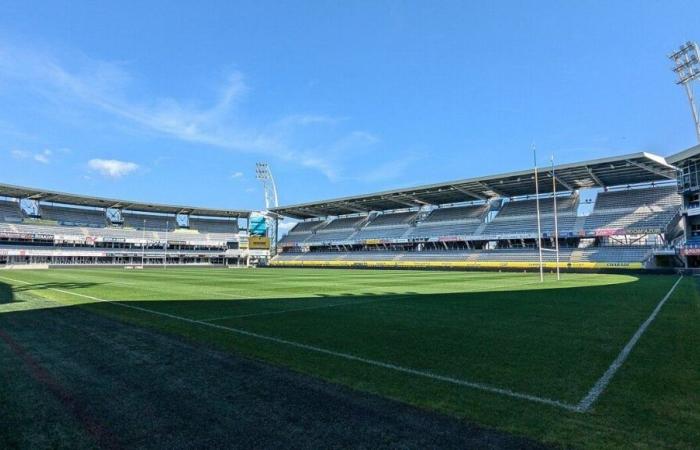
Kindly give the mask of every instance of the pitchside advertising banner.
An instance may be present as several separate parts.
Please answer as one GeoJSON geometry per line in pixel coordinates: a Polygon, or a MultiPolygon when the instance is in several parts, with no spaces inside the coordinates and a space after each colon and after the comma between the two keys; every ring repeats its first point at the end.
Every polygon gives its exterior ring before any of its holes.
{"type": "Polygon", "coordinates": [[[49,234],[27,233],[5,232],[0,232],[0,238],[11,239],[32,240],[53,240],[54,236],[49,234]]]}
{"type": "MultiPolygon", "coordinates": [[[[464,261],[276,261],[272,260],[271,265],[276,266],[341,267],[363,267],[404,268],[475,268],[506,269],[529,269],[533,270],[539,268],[539,263],[535,262],[464,261]]],[[[584,269],[640,269],[644,266],[640,263],[609,263],[576,262],[572,263],[560,263],[559,268],[584,269]]],[[[543,265],[545,269],[554,269],[558,265],[554,262],[545,262],[543,265]]]]}
{"type": "Polygon", "coordinates": [[[39,249],[8,249],[6,250],[0,250],[0,255],[5,256],[43,256],[66,257],[70,256],[77,257],[102,257],[107,256],[107,253],[103,251],[92,251],[70,250],[39,249]]]}
{"type": "Polygon", "coordinates": [[[266,250],[270,248],[270,240],[268,237],[260,236],[254,236],[250,235],[248,241],[248,248],[252,250],[266,250]]]}
{"type": "Polygon", "coordinates": [[[249,220],[249,225],[248,230],[250,236],[267,236],[267,226],[266,217],[259,213],[251,213],[249,220]]]}
{"type": "Polygon", "coordinates": [[[686,247],[681,250],[681,254],[685,256],[700,256],[700,247],[686,247]]]}

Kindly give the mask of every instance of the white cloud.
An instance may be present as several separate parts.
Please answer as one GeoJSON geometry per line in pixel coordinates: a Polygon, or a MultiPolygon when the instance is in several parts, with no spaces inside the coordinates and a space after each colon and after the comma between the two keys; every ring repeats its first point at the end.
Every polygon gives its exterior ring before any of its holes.
{"type": "Polygon", "coordinates": [[[48,164],[50,163],[50,159],[49,159],[52,154],[51,150],[47,149],[43,151],[34,155],[33,158],[34,160],[43,164],[48,164]]]}
{"type": "Polygon", "coordinates": [[[88,162],[88,167],[92,170],[97,172],[104,176],[111,178],[119,178],[128,174],[138,169],[139,165],[135,163],[116,160],[93,159],[88,162]]]}
{"type": "Polygon", "coordinates": [[[233,179],[238,179],[243,178],[244,175],[243,172],[239,171],[235,172],[231,175],[232,180],[233,179]]]}
{"type": "Polygon", "coordinates": [[[13,158],[18,159],[31,159],[37,162],[44,164],[50,164],[50,158],[53,153],[50,149],[46,149],[40,152],[34,153],[29,151],[17,149],[12,149],[10,152],[13,158]]]}

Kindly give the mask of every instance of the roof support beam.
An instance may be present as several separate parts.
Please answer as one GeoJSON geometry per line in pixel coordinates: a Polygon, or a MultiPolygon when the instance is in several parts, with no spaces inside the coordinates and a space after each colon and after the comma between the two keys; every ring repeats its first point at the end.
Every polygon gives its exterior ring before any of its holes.
{"type": "Polygon", "coordinates": [[[418,204],[423,206],[432,205],[432,204],[421,199],[412,194],[403,194],[405,197],[413,201],[418,204]]]}
{"type": "Polygon", "coordinates": [[[606,186],[597,176],[594,172],[592,168],[587,166],[586,168],[590,176],[597,185],[604,188],[606,186]]]}
{"type": "Polygon", "coordinates": [[[388,200],[404,206],[413,208],[414,207],[421,206],[412,201],[411,202],[399,199],[400,198],[392,197],[386,197],[385,200],[388,200]]]}
{"type": "Polygon", "coordinates": [[[549,173],[550,178],[556,176],[556,180],[556,181],[570,191],[574,191],[576,189],[574,189],[566,182],[560,177],[556,175],[556,172],[553,173],[551,170],[547,172],[549,173]]]}
{"type": "Polygon", "coordinates": [[[510,197],[512,196],[506,194],[498,189],[491,186],[483,182],[478,182],[478,184],[484,188],[493,192],[499,196],[502,197],[510,197]]]}
{"type": "Polygon", "coordinates": [[[37,194],[30,195],[24,198],[27,198],[25,199],[38,200],[45,200],[51,197],[47,196],[45,197],[43,193],[35,193],[37,194]]]}
{"type": "Polygon", "coordinates": [[[675,180],[676,178],[675,174],[671,175],[668,174],[654,168],[638,162],[630,160],[625,161],[635,166],[643,169],[667,179],[670,179],[675,180]]]}
{"type": "Polygon", "coordinates": [[[480,194],[460,187],[453,185],[450,186],[450,187],[460,192],[475,198],[486,201],[488,198],[480,194]]]}
{"type": "Polygon", "coordinates": [[[297,208],[302,214],[307,215],[312,215],[315,217],[325,217],[331,214],[325,211],[321,211],[310,207],[303,207],[301,208],[297,208]]]}
{"type": "Polygon", "coordinates": [[[370,209],[364,208],[362,208],[354,204],[347,202],[340,202],[339,204],[343,207],[354,212],[363,213],[368,213],[370,209]]]}

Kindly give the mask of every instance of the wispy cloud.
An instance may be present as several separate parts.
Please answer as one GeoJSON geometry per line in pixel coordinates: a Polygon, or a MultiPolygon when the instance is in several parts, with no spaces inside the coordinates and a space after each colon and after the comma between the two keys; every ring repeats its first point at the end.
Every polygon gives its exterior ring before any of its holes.
{"type": "Polygon", "coordinates": [[[88,166],[91,170],[95,171],[104,176],[110,178],[119,178],[135,171],[139,168],[139,165],[133,162],[122,161],[110,159],[93,159],[88,162],[88,166]]]}
{"type": "Polygon", "coordinates": [[[54,104],[97,109],[123,122],[131,124],[142,130],[183,141],[232,151],[258,154],[319,171],[332,180],[339,179],[346,170],[343,159],[332,149],[355,144],[363,146],[372,135],[363,131],[349,131],[338,130],[324,142],[309,145],[308,139],[297,139],[295,135],[310,127],[333,127],[346,119],[310,113],[288,115],[269,124],[246,125],[237,108],[250,90],[242,72],[233,72],[225,79],[213,100],[207,105],[199,101],[184,101],[169,97],[156,98],[151,101],[132,100],[129,91],[136,82],[123,63],[99,61],[84,57],[74,58],[68,63],[67,58],[59,59],[51,52],[0,44],[0,81],[9,79],[44,97],[54,104]]]}
{"type": "Polygon", "coordinates": [[[244,176],[243,172],[239,171],[237,171],[231,174],[231,176],[232,179],[240,179],[244,177],[244,176]]]}
{"type": "Polygon", "coordinates": [[[43,164],[49,164],[51,161],[51,157],[53,153],[50,149],[46,149],[39,152],[33,152],[25,150],[16,149],[12,149],[10,152],[11,156],[16,159],[30,159],[43,164]]]}
{"type": "Polygon", "coordinates": [[[50,160],[50,156],[52,155],[52,151],[47,149],[33,156],[34,160],[43,164],[49,164],[50,160]]]}

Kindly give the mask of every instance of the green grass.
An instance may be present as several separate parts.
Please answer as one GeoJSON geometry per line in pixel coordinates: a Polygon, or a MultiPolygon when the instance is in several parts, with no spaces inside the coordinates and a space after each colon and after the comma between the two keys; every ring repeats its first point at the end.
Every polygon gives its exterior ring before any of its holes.
{"type": "Polygon", "coordinates": [[[0,272],[0,283],[11,285],[13,302],[0,303],[0,315],[33,308],[78,306],[122,320],[180,335],[207,345],[248,355],[342,384],[545,442],[584,448],[660,448],[694,448],[700,444],[700,298],[694,279],[685,278],[593,408],[581,413],[402,372],[208,326],[97,301],[74,294],[121,302],[137,307],[194,320],[218,319],[210,323],[412,369],[572,404],[580,402],[678,277],[645,275],[564,274],[561,283],[550,277],[541,285],[536,275],[512,273],[281,269],[259,270],[174,269],[129,271],[119,269],[0,272]]]}

